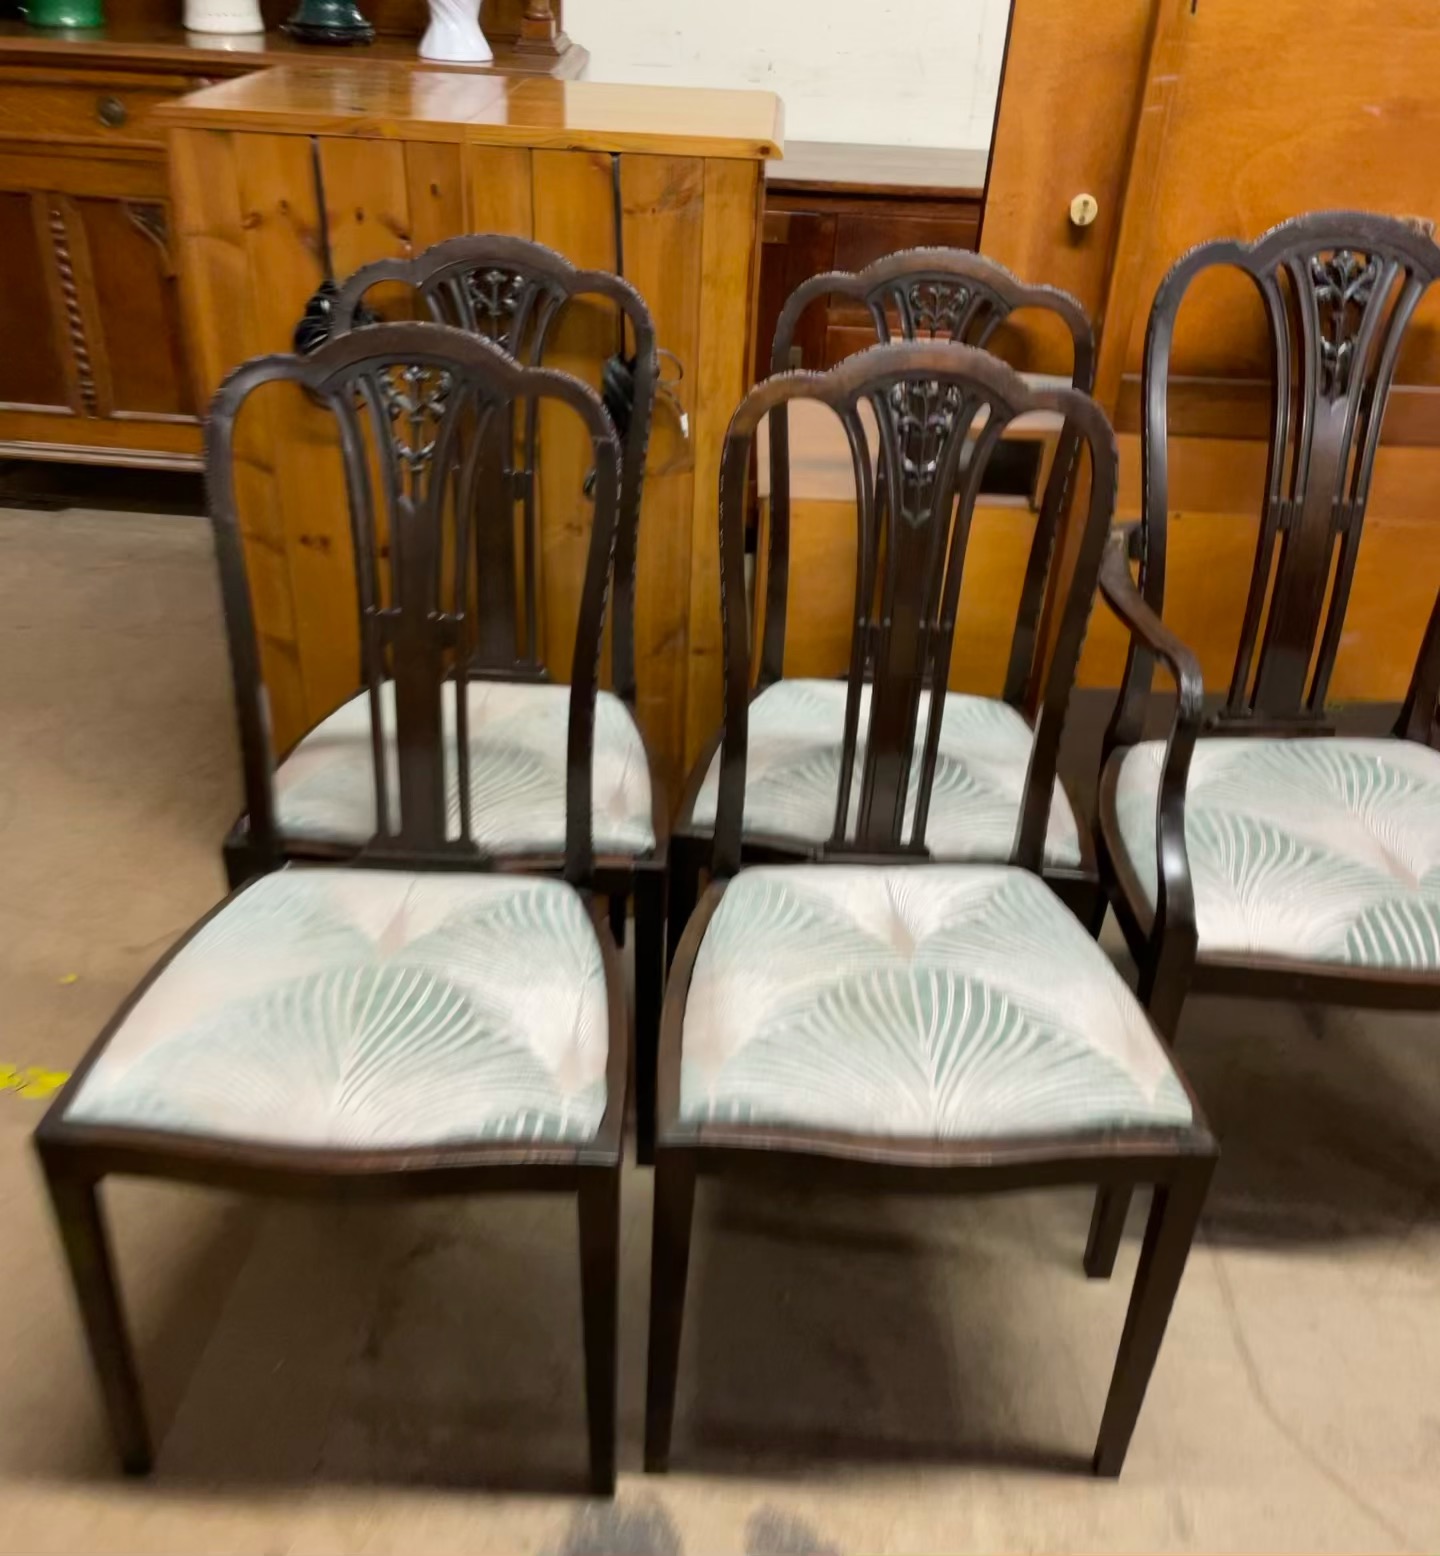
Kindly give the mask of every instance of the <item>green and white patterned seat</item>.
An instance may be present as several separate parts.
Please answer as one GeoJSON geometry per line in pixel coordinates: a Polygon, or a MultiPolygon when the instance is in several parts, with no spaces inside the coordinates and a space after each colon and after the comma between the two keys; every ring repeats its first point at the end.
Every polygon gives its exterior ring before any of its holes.
{"type": "MultiPolygon", "coordinates": [[[[564,844],[569,688],[563,685],[474,681],[467,688],[473,836],[481,848],[494,853],[524,854],[562,851],[564,844]]],[[[278,826],[285,836],[363,844],[376,832],[370,713],[364,693],[345,704],[308,734],[276,771],[275,784],[278,826]]],[[[598,852],[640,856],[655,848],[650,778],[642,738],[625,704],[611,692],[597,694],[592,785],[594,842],[598,852]]],[[[448,687],[443,696],[452,835],[459,836],[458,787],[454,760],[455,698],[448,687]]],[[[393,684],[382,686],[382,714],[390,760],[392,796],[398,794],[393,684]]]]}
{"type": "Polygon", "coordinates": [[[505,1140],[586,1141],[595,1135],[607,1102],[608,1004],[600,945],[582,899],[569,886],[551,879],[335,868],[286,870],[260,878],[231,901],[184,946],[121,1022],[66,1110],[66,1121],[169,1130],[303,1147],[384,1148],[505,1140]]]}
{"type": "Polygon", "coordinates": [[[1039,879],[1009,866],[793,866],[744,869],[729,885],[699,948],[685,1010],[679,1116],[682,1125],[738,1122],[956,1140],[1189,1125],[1193,1112],[1185,1090],[1138,1002],[1093,940],[1039,879]]]}
{"type": "MultiPolygon", "coordinates": [[[[749,709],[744,825],[746,836],[771,836],[819,845],[832,835],[839,782],[847,685],[842,681],[780,680],[760,693],[749,709]]],[[[1034,736],[1022,716],[1003,701],[951,692],[946,697],[926,840],[934,858],[1000,861],[1010,857],[1034,736]]],[[[1044,852],[1046,866],[1079,867],[1082,859],[1077,823],[1062,785],[1056,781],[1044,852]]],[[[697,794],[692,821],[701,828],[713,827],[718,797],[719,757],[717,752],[697,794]]],[[[868,719],[870,688],[861,694],[860,737],[852,799],[852,828],[859,797],[858,775],[868,719]]],[[[906,837],[912,828],[920,754],[917,749],[908,798],[906,837]]],[[[922,691],[917,748],[928,716],[929,693],[922,691]]]]}
{"type": "MultiPolygon", "coordinates": [[[[1185,836],[1194,888],[1199,952],[1253,954],[1357,966],[1440,971],[1440,754],[1414,742],[1378,739],[1268,739],[1215,737],[1197,741],[1187,784],[1185,836]]],[[[1156,892],[1155,810],[1164,754],[1163,742],[1147,742],[1124,754],[1115,788],[1115,824],[1129,862],[1152,908],[1156,892]]]]}

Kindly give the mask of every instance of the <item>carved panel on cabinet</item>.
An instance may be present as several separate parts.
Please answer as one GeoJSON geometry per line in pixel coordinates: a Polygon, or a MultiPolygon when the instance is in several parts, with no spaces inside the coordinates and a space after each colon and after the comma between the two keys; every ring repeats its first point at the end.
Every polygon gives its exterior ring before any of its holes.
{"type": "Polygon", "coordinates": [[[99,160],[59,152],[0,161],[0,454],[182,467],[198,465],[201,443],[185,360],[162,162],[99,160]]]}

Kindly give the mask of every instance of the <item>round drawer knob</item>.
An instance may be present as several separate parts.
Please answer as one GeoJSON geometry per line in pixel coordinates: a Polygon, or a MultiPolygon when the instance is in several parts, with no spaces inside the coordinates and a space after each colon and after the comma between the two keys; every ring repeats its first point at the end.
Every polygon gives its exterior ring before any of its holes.
{"type": "Polygon", "coordinates": [[[1094,196],[1086,191],[1073,197],[1069,207],[1069,220],[1074,227],[1081,229],[1088,227],[1097,219],[1099,208],[1098,202],[1094,196]]]}
{"type": "Polygon", "coordinates": [[[118,128],[126,123],[129,113],[121,99],[113,95],[104,95],[99,98],[96,105],[96,117],[101,124],[109,128],[118,128]]]}

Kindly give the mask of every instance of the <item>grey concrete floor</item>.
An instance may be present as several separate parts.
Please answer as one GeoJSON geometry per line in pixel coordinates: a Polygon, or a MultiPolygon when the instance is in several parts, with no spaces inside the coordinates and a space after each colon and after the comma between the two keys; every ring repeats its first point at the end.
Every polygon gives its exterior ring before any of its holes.
{"type": "MultiPolygon", "coordinates": [[[[911,1552],[975,1549],[1434,1549],[1440,1546],[1440,1043],[1435,1021],[1197,1000],[1187,1014],[1180,1053],[1223,1141],[1224,1158],[1122,1481],[1096,1484],[1085,1473],[1136,1259],[1137,1214],[1112,1283],[1088,1284],[1079,1270],[1089,1201],[1069,1191],[965,1202],[845,1199],[702,1187],[672,1474],[655,1480],[639,1473],[650,1174],[631,1170],[624,1181],[620,1488],[613,1506],[578,1494],[584,1447],[575,1230],[568,1205],[517,1199],[337,1211],[120,1182],[109,1200],[160,1457],[149,1483],[115,1477],[28,1142],[44,1101],[1,1088],[0,1548],[11,1551],[700,1553],[911,1552]]],[[[217,843],[240,798],[209,530],[197,519],[74,511],[0,514],[0,1066],[68,1069],[148,962],[222,893],[217,843]]]]}

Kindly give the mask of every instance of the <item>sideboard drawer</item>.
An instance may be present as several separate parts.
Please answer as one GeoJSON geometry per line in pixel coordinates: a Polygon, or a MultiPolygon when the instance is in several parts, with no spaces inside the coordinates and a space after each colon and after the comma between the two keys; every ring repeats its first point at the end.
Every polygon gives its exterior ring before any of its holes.
{"type": "Polygon", "coordinates": [[[96,73],[90,76],[68,73],[64,80],[31,72],[0,75],[0,138],[46,143],[83,142],[122,147],[162,147],[165,133],[153,110],[193,90],[198,83],[182,77],[131,77],[96,73]]]}

